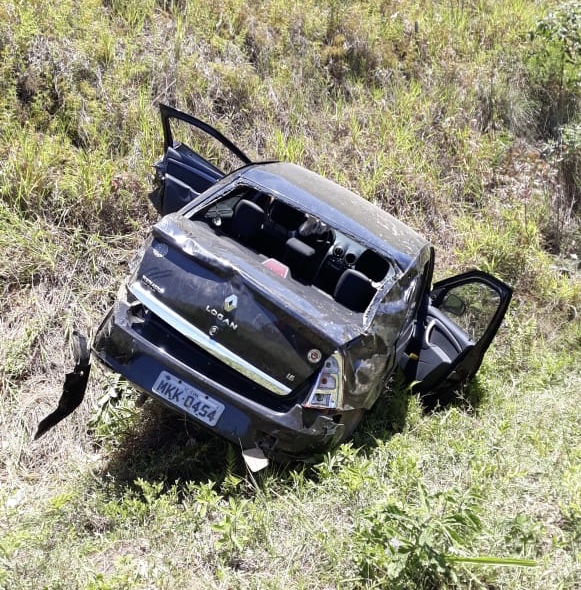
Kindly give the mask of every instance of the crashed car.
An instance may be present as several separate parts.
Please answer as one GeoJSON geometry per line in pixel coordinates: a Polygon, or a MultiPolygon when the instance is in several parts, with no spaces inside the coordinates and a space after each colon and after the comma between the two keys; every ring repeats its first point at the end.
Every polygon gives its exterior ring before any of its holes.
{"type": "Polygon", "coordinates": [[[387,380],[399,368],[420,394],[439,395],[460,388],[475,375],[507,309],[512,291],[507,285],[486,273],[474,271],[431,285],[435,251],[424,238],[385,211],[335,183],[297,165],[280,162],[255,163],[215,129],[193,117],[168,106],[160,106],[164,137],[164,156],[156,165],[156,187],[150,198],[162,216],[131,263],[129,275],[113,307],[97,331],[92,346],[94,356],[141,391],[241,447],[248,456],[307,459],[346,440],[380,396],[387,380]],[[174,126],[185,125],[209,135],[243,164],[227,174],[173,135],[174,126]]]}

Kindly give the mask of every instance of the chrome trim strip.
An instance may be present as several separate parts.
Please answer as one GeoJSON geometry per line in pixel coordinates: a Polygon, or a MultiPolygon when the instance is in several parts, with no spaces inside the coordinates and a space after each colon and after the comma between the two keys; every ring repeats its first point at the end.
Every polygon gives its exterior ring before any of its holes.
{"type": "Polygon", "coordinates": [[[253,381],[279,396],[288,395],[292,390],[272,377],[212,339],[206,334],[194,326],[166,305],[158,300],[147,290],[141,286],[137,281],[128,286],[129,290],[140,302],[188,339],[205,350],[213,356],[253,381]]]}

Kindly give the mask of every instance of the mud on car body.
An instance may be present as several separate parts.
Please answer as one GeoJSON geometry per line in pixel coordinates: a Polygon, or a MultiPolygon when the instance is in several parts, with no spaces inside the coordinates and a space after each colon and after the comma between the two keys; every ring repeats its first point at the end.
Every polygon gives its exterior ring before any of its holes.
{"type": "Polygon", "coordinates": [[[383,210],[333,182],[294,164],[276,162],[254,163],[219,132],[195,118],[170,107],[161,106],[165,153],[156,166],[156,187],[150,198],[162,216],[130,265],[129,276],[115,304],[95,334],[93,356],[147,394],[247,450],[274,457],[306,459],[345,440],[378,398],[387,379],[399,367],[420,393],[444,394],[469,381],[475,375],[508,307],[512,289],[491,275],[475,271],[431,285],[435,251],[424,238],[383,210]],[[174,136],[174,127],[183,125],[208,133],[243,165],[227,175],[174,136]]]}

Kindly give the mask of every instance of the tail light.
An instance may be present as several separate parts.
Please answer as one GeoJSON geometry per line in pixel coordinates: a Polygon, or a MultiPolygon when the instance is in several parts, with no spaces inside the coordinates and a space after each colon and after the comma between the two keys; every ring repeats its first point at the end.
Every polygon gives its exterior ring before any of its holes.
{"type": "Polygon", "coordinates": [[[336,352],[326,359],[310,394],[303,406],[310,408],[334,409],[342,406],[343,394],[343,379],[344,375],[343,358],[339,352],[336,352]]]}

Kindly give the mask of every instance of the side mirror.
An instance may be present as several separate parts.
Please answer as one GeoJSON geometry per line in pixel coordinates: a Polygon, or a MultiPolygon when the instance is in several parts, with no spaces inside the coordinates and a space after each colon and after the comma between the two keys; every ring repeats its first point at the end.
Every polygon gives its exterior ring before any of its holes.
{"type": "Polygon", "coordinates": [[[456,316],[461,316],[465,313],[466,309],[466,304],[462,298],[453,293],[448,293],[444,298],[440,306],[441,309],[446,312],[456,316]]]}

